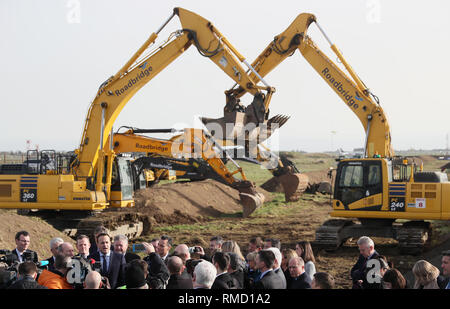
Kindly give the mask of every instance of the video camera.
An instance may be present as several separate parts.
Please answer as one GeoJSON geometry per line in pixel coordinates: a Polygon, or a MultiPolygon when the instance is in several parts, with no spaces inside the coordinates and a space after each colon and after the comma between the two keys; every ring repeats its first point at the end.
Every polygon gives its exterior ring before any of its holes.
{"type": "Polygon", "coordinates": [[[10,266],[13,264],[16,259],[15,254],[14,256],[10,250],[0,250],[0,255],[4,255],[0,257],[0,263],[4,263],[10,266]]]}
{"type": "MultiPolygon", "coordinates": [[[[0,262],[7,266],[2,267],[0,266],[1,273],[0,278],[0,287],[7,287],[14,282],[17,278],[19,265],[22,263],[18,259],[16,255],[12,254],[11,250],[0,250],[0,258],[0,262]]],[[[24,252],[22,256],[23,256],[23,262],[33,262],[36,257],[36,252],[24,252]]],[[[42,272],[43,269],[47,268],[48,262],[47,260],[36,263],[35,264],[38,270],[38,273],[42,272]]]]}

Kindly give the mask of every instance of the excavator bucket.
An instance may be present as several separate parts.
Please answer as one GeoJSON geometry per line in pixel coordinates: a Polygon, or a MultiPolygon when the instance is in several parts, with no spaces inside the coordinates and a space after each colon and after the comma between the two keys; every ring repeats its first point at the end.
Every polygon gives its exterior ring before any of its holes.
{"type": "Polygon", "coordinates": [[[300,197],[307,188],[308,186],[309,179],[307,175],[299,173],[293,173],[291,174],[286,174],[279,176],[274,176],[261,186],[264,190],[271,192],[281,192],[285,194],[285,198],[286,202],[293,202],[298,201],[300,197]]]}
{"type": "Polygon", "coordinates": [[[235,187],[239,192],[240,202],[243,207],[243,217],[246,218],[264,203],[265,199],[264,195],[262,193],[258,193],[255,188],[254,184],[249,181],[242,181],[235,185],[235,187]]]}
{"type": "Polygon", "coordinates": [[[297,174],[287,174],[280,176],[280,182],[283,187],[284,195],[286,202],[293,202],[298,201],[303,193],[308,188],[308,184],[309,178],[305,174],[301,174],[295,173],[297,174]]]}
{"type": "Polygon", "coordinates": [[[253,194],[255,195],[245,193],[241,193],[239,194],[240,200],[240,202],[243,207],[243,217],[245,218],[247,217],[263,204],[265,200],[265,198],[263,194],[259,193],[253,194]]]}

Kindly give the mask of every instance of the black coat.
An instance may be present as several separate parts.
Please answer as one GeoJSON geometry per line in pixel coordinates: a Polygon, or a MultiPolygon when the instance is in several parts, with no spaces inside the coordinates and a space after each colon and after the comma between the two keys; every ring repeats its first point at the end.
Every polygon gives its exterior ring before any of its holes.
{"type": "Polygon", "coordinates": [[[141,258],[140,256],[134,253],[130,252],[126,252],[125,256],[124,254],[125,260],[127,264],[134,260],[140,260],[141,258]]]}
{"type": "Polygon", "coordinates": [[[310,289],[311,287],[311,280],[305,271],[303,274],[296,278],[291,278],[289,281],[288,289],[310,289]]]}
{"type": "MultiPolygon", "coordinates": [[[[24,251],[28,253],[33,253],[34,255],[34,260],[33,258],[32,262],[37,263],[38,263],[38,256],[36,252],[28,249],[24,251]]],[[[14,261],[18,261],[19,260],[17,252],[15,247],[11,252],[12,256],[13,254],[13,259],[14,261]]]]}
{"type": "Polygon", "coordinates": [[[368,259],[361,255],[359,257],[355,265],[352,267],[351,272],[351,276],[353,283],[353,288],[359,289],[362,288],[367,289],[376,288],[380,288],[380,284],[375,283],[371,284],[367,282],[367,275],[370,270],[371,269],[367,267],[367,264],[368,260],[373,259],[377,259],[379,258],[379,254],[375,251],[372,256],[368,259]],[[357,280],[361,280],[363,281],[362,285],[358,285],[357,280]]]}
{"type": "Polygon", "coordinates": [[[217,276],[211,288],[212,289],[237,289],[237,288],[239,284],[236,279],[235,279],[228,273],[224,273],[218,276],[217,276]]]}
{"type": "Polygon", "coordinates": [[[192,279],[189,277],[177,274],[174,274],[170,276],[166,289],[193,289],[192,279]]]}
{"type": "Polygon", "coordinates": [[[232,273],[230,273],[231,277],[233,277],[236,281],[238,284],[236,288],[239,289],[244,289],[245,286],[248,281],[247,275],[245,271],[241,269],[239,269],[232,273]]]}
{"type": "Polygon", "coordinates": [[[283,282],[280,276],[279,276],[272,270],[268,271],[263,277],[254,284],[254,288],[257,289],[283,289],[283,282]]]}
{"type": "Polygon", "coordinates": [[[22,279],[20,279],[14,282],[8,289],[48,289],[48,288],[37,283],[33,278],[29,276],[26,276],[22,279]]]}
{"type": "Polygon", "coordinates": [[[147,281],[149,285],[152,289],[164,289],[168,283],[170,277],[170,273],[165,263],[159,255],[155,252],[153,252],[143,259],[147,262],[149,274],[148,273],[147,281]]]}
{"type": "Polygon", "coordinates": [[[54,260],[55,260],[53,256],[51,256],[51,257],[45,260],[46,261],[48,261],[47,269],[54,269],[54,260]]]}
{"type": "MultiPolygon", "coordinates": [[[[125,268],[126,262],[124,257],[122,254],[111,251],[110,252],[109,268],[106,274],[101,272],[102,276],[104,276],[108,278],[111,288],[114,289],[125,284],[125,268]]],[[[96,261],[101,261],[100,257],[100,253],[98,251],[88,257],[88,259],[93,259],[96,261]]]]}

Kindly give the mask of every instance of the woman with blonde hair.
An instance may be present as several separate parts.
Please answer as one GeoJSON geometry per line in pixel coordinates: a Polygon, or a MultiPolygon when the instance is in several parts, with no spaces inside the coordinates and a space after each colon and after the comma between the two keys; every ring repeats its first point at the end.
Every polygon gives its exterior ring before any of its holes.
{"type": "Polygon", "coordinates": [[[415,279],[414,289],[439,289],[439,286],[437,280],[440,273],[438,269],[430,263],[424,260],[420,260],[416,262],[412,269],[415,279]]]}
{"type": "Polygon", "coordinates": [[[245,259],[241,252],[240,248],[236,241],[230,240],[226,241],[224,241],[222,245],[222,252],[227,253],[236,253],[239,258],[240,259],[245,262],[245,259]]]}
{"type": "Polygon", "coordinates": [[[282,252],[282,259],[281,268],[282,268],[284,272],[289,271],[288,269],[288,265],[291,258],[296,257],[298,257],[298,255],[295,250],[291,249],[283,249],[282,252]]]}

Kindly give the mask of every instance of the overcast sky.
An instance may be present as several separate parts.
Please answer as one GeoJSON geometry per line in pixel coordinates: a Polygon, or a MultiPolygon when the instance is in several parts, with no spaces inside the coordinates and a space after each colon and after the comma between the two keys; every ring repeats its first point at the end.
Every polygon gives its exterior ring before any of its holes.
{"type": "MultiPolygon", "coordinates": [[[[335,1],[331,0],[244,0],[210,1],[202,0],[166,1],[142,0],[0,0],[0,7],[0,112],[0,151],[25,150],[27,139],[42,149],[71,150],[78,148],[87,110],[100,84],[117,72],[150,35],[159,28],[177,6],[190,10],[211,21],[251,63],[276,35],[282,32],[302,12],[314,13],[321,25],[368,87],[378,96],[390,122],[394,150],[445,148],[450,130],[450,103],[448,97],[450,66],[450,1],[362,0],[335,1]]],[[[297,51],[293,56],[287,59],[264,79],[277,90],[271,102],[271,115],[283,114],[292,116],[279,134],[279,150],[328,151],[339,147],[348,150],[364,145],[364,131],[358,119],[297,51]]],[[[124,125],[145,128],[198,127],[197,116],[221,117],[225,100],[224,91],[234,84],[215,64],[191,47],[144,87],[130,100],[117,119],[114,128],[124,125]]],[[[325,53],[336,59],[314,24],[310,26],[309,34],[325,53]]],[[[171,32],[182,27],[175,17],[160,35],[157,42],[162,43],[171,32]]],[[[243,96],[243,104],[249,104],[251,97],[243,96]]]]}

